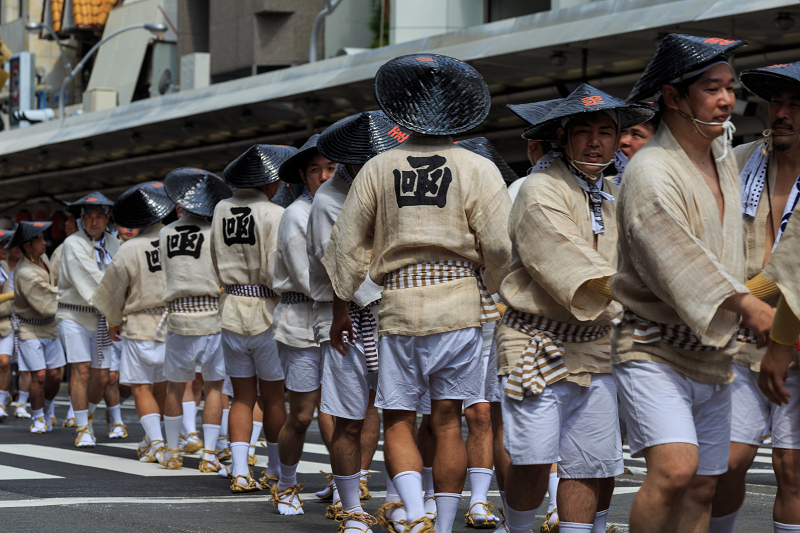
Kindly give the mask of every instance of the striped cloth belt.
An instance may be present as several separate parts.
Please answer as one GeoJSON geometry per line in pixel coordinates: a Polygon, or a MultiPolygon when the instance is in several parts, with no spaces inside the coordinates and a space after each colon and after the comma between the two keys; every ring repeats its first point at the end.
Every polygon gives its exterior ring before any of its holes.
{"type": "Polygon", "coordinates": [[[280,303],[286,305],[308,302],[313,301],[303,293],[299,292],[282,292],[280,295],[280,303]]]}
{"type": "Polygon", "coordinates": [[[352,301],[348,303],[348,312],[352,321],[354,335],[356,339],[361,338],[364,348],[368,372],[377,372],[379,367],[378,362],[378,356],[375,338],[375,334],[377,327],[377,321],[370,309],[372,306],[380,304],[381,300],[379,299],[370,303],[363,307],[359,306],[352,301]]]}
{"type": "Polygon", "coordinates": [[[238,296],[265,298],[276,298],[280,296],[265,285],[225,285],[225,292],[232,295],[238,296]]]}
{"type": "Polygon", "coordinates": [[[525,395],[538,395],[549,385],[567,377],[569,374],[563,361],[564,350],[562,342],[578,343],[594,341],[608,334],[611,326],[582,326],[563,323],[516,310],[509,307],[503,315],[502,323],[520,332],[531,336],[509,377],[505,389],[506,394],[510,399],[522,400],[525,395]]]}
{"type": "Polygon", "coordinates": [[[169,313],[169,307],[153,307],[155,308],[150,308],[134,311],[130,314],[137,314],[135,313],[153,315],[161,317],[158,323],[154,337],[154,340],[158,342],[165,342],[166,338],[166,320],[169,313]]]}
{"type": "Polygon", "coordinates": [[[13,360],[16,361],[19,354],[19,337],[20,325],[22,324],[34,326],[41,326],[53,324],[55,321],[55,317],[44,318],[40,319],[26,319],[21,317],[15,313],[12,313],[9,317],[13,332],[14,338],[14,349],[13,360]]]}
{"type": "Polygon", "coordinates": [[[391,290],[434,285],[470,277],[476,278],[481,300],[481,322],[485,323],[500,319],[500,314],[478,270],[478,266],[474,263],[466,261],[434,261],[405,266],[386,275],[384,279],[384,289],[391,290]]]}
{"type": "Polygon", "coordinates": [[[759,339],[755,336],[749,328],[742,326],[741,325],[736,334],[737,341],[742,343],[757,344],[759,339]]]}
{"type": "Polygon", "coordinates": [[[718,350],[711,346],[704,345],[686,324],[662,324],[642,318],[628,309],[626,309],[612,320],[612,324],[616,327],[620,327],[631,322],[634,326],[633,342],[641,344],[652,344],[661,342],[680,349],[700,352],[718,350]]]}
{"type": "Polygon", "coordinates": [[[108,324],[105,316],[96,309],[97,308],[58,302],[58,308],[77,312],[97,315],[96,343],[99,362],[104,360],[103,348],[108,348],[112,346],[112,342],[109,333],[108,324]]]}

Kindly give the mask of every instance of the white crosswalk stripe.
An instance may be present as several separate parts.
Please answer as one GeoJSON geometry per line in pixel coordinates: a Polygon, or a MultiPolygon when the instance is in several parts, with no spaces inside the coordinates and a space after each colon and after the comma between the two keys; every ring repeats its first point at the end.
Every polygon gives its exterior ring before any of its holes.
{"type": "MultiPolygon", "coordinates": [[[[747,472],[751,474],[768,474],[773,473],[772,462],[772,452],[771,448],[761,446],[758,450],[757,454],[751,467],[747,472]]],[[[645,475],[647,472],[645,458],[635,458],[630,455],[630,449],[628,445],[623,445],[623,457],[627,468],[630,474],[645,475]]]]}

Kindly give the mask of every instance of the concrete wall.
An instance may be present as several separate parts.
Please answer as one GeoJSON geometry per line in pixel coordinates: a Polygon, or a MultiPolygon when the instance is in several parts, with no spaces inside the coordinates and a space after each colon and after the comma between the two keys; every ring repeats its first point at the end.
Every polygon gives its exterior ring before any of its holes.
{"type": "Polygon", "coordinates": [[[390,44],[400,43],[435,35],[456,31],[468,27],[483,24],[485,16],[485,5],[484,0],[391,0],[390,44]]]}
{"type": "MultiPolygon", "coordinates": [[[[369,27],[373,4],[372,0],[343,0],[334,12],[325,19],[324,28],[324,58],[334,57],[338,51],[344,48],[367,48],[376,40],[369,27]]],[[[384,31],[388,32],[390,28],[386,27],[384,31]]]]}

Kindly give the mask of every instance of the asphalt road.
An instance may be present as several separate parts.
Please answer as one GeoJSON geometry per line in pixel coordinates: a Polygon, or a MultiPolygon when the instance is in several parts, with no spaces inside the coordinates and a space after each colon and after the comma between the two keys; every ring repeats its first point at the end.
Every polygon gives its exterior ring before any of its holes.
{"type": "MultiPolygon", "coordinates": [[[[315,424],[311,425],[297,480],[304,484],[304,516],[282,518],[270,502],[267,491],[235,496],[229,491],[229,481],[214,474],[202,474],[197,471],[199,456],[186,456],[182,471],[169,471],[157,465],[138,463],[134,449],[143,435],[131,398],[123,407],[123,418],[131,436],[121,441],[108,439],[103,431],[103,407],[99,407],[95,428],[99,445],[91,451],[74,448],[74,429],[59,428],[45,435],[29,434],[30,420],[8,419],[0,425],[0,531],[49,531],[74,530],[119,533],[148,531],[215,532],[279,531],[284,532],[336,531],[337,524],[324,518],[327,502],[320,501],[312,494],[327,485],[321,470],[329,471],[328,457],[315,424]]],[[[747,499],[739,515],[737,532],[767,532],[772,530],[771,515],[775,486],[768,447],[762,447],[748,477],[747,499]]],[[[608,524],[615,524],[619,533],[626,533],[629,509],[646,471],[643,460],[631,459],[627,453],[625,463],[631,473],[618,477],[608,524]]],[[[386,486],[381,441],[371,468],[374,472],[369,484],[373,497],[364,503],[365,511],[375,515],[382,504],[386,486]]],[[[56,413],[60,423],[67,411],[65,391],[58,399],[56,413]]],[[[266,448],[258,448],[259,461],[254,470],[257,476],[266,464],[266,448]]],[[[500,507],[499,495],[493,481],[489,499],[500,507]]],[[[467,513],[469,497],[465,491],[459,515],[467,513]]],[[[453,531],[470,531],[459,517],[453,531]]],[[[544,518],[546,501],[539,510],[535,530],[544,518]]],[[[376,525],[375,533],[384,529],[376,525]]]]}

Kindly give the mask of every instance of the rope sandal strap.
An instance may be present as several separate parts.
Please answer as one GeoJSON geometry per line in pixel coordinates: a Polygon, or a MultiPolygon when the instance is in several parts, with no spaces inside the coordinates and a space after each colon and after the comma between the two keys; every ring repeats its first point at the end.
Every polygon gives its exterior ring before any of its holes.
{"type": "Polygon", "coordinates": [[[278,508],[279,504],[287,505],[296,510],[300,510],[303,506],[303,502],[299,495],[304,488],[303,484],[295,484],[283,490],[277,490],[277,484],[270,486],[273,504],[275,508],[278,508]],[[296,495],[300,505],[294,505],[293,501],[296,495]]]}
{"type": "Polygon", "coordinates": [[[397,530],[393,527],[395,523],[402,525],[400,520],[391,520],[386,517],[386,513],[391,510],[404,507],[402,501],[398,500],[399,501],[387,502],[381,506],[378,512],[377,519],[379,524],[383,527],[388,529],[393,532],[397,530]]]}
{"type": "Polygon", "coordinates": [[[555,508],[547,513],[544,521],[540,527],[540,533],[549,533],[553,532],[558,531],[557,527],[559,523],[558,517],[554,523],[554,524],[550,525],[550,519],[553,513],[558,513],[558,509],[555,508]]]}
{"type": "Polygon", "coordinates": [[[261,486],[253,479],[251,475],[238,475],[232,477],[231,486],[231,491],[235,493],[251,492],[252,491],[261,490],[261,486]],[[247,482],[246,486],[239,484],[238,481],[239,478],[243,478],[247,482]]]}
{"type": "Polygon", "coordinates": [[[435,533],[433,525],[431,521],[426,515],[420,518],[409,523],[405,524],[406,531],[411,531],[415,527],[421,524],[425,525],[416,533],[435,533]]]}
{"type": "Polygon", "coordinates": [[[201,451],[201,460],[199,466],[199,471],[206,473],[217,472],[219,469],[219,462],[216,457],[213,450],[203,449],[201,451]],[[214,458],[214,461],[204,458],[208,455],[214,458]]]}
{"type": "Polygon", "coordinates": [[[477,502],[472,505],[465,516],[465,526],[477,528],[496,528],[497,526],[496,516],[493,520],[489,518],[494,516],[495,509],[493,503],[486,501],[488,502],[477,502]],[[483,513],[474,513],[473,508],[479,505],[483,505],[485,512],[483,513]],[[475,516],[481,516],[484,518],[484,522],[475,522],[475,516]]]}
{"type": "Polygon", "coordinates": [[[327,519],[336,520],[344,513],[343,509],[341,506],[341,500],[337,500],[326,508],[326,515],[325,515],[327,519]]]}
{"type": "Polygon", "coordinates": [[[122,428],[123,434],[121,438],[126,438],[129,436],[128,434],[126,425],[121,423],[114,423],[112,428],[118,428],[116,427],[122,428]]]}
{"type": "Polygon", "coordinates": [[[174,454],[169,459],[165,459],[164,463],[162,463],[165,468],[171,470],[177,470],[181,468],[183,464],[183,459],[178,448],[170,448],[166,447],[165,450],[168,453],[174,454]]]}
{"type": "Polygon", "coordinates": [[[360,512],[342,512],[342,514],[336,518],[336,522],[341,522],[337,533],[343,533],[350,530],[364,533],[369,530],[370,530],[371,526],[377,525],[378,521],[372,516],[366,513],[360,512]],[[350,521],[354,521],[367,526],[365,528],[354,525],[345,526],[345,523],[350,521]]]}
{"type": "Polygon", "coordinates": [[[269,475],[268,470],[265,468],[262,472],[261,477],[260,475],[259,481],[263,487],[267,487],[271,484],[275,485],[279,482],[279,478],[274,476],[269,475]]]}

